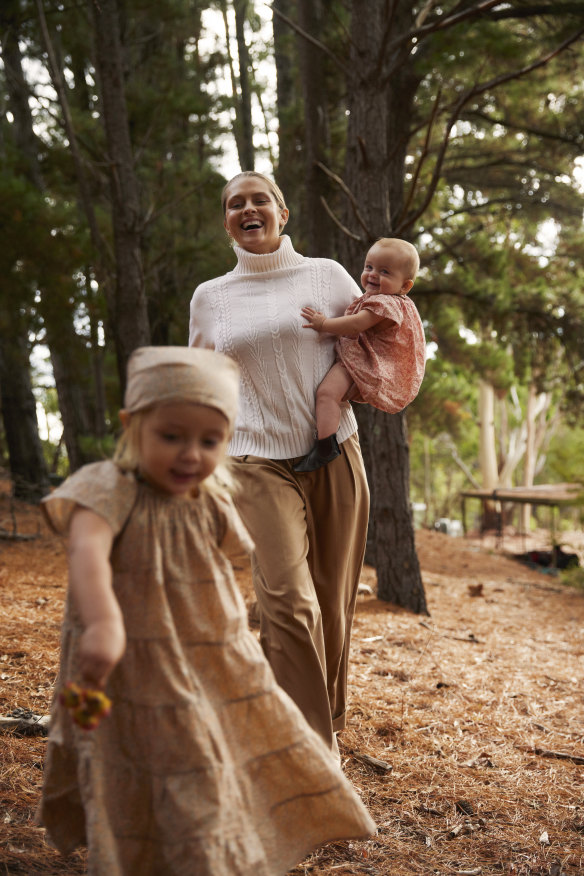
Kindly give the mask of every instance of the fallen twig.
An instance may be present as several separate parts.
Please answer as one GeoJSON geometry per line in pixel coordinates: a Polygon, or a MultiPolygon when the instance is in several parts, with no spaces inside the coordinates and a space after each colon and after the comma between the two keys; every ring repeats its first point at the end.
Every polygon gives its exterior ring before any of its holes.
{"type": "Polygon", "coordinates": [[[39,536],[36,534],[21,534],[14,532],[10,532],[0,527],[0,538],[6,540],[24,541],[35,540],[39,536]]]}
{"type": "Polygon", "coordinates": [[[530,752],[543,757],[567,760],[579,764],[584,764],[584,756],[580,755],[572,754],[568,752],[563,752],[528,746],[519,746],[518,744],[517,749],[530,752]]]}
{"type": "Polygon", "coordinates": [[[435,627],[431,626],[426,622],[420,619],[419,624],[437,634],[439,637],[464,642],[476,644],[486,644],[478,639],[476,637],[472,632],[465,637],[456,636],[438,632],[435,627]]]}
{"type": "Polygon", "coordinates": [[[388,772],[393,769],[392,765],[384,761],[369,755],[360,753],[353,750],[349,750],[349,754],[357,760],[365,764],[373,767],[383,772],[388,772]]]}

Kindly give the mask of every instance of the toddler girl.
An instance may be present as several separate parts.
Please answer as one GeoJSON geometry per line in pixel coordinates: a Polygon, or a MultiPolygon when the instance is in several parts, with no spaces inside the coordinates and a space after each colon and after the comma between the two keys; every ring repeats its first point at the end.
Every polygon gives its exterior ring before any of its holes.
{"type": "Polygon", "coordinates": [[[245,606],[236,586],[230,561],[253,548],[226,489],[213,470],[222,460],[234,425],[239,381],[238,367],[224,355],[201,349],[152,347],[136,350],[130,360],[122,423],[125,429],[114,459],[82,467],[44,502],[44,510],[55,531],[69,534],[69,590],[63,627],[59,688],[71,681],[106,690],[112,710],[93,730],[76,725],[63,697],[55,695],[39,819],[63,854],[82,844],[89,846],[88,872],[94,876],[270,876],[286,873],[313,847],[329,840],[370,835],[375,825],[328,750],[275,680],[258,642],[248,629],[245,606]]]}
{"type": "Polygon", "coordinates": [[[368,251],[360,280],[366,294],[349,304],[343,317],[331,318],[307,305],[300,312],[307,322],[303,327],[340,336],[336,348],[337,360],[318,387],[316,402],[317,440],[308,455],[293,467],[296,472],[313,471],[333,460],[340,454],[336,436],[340,420],[341,402],[348,400],[367,404],[390,413],[398,413],[417,396],[425,368],[425,339],[423,327],[415,305],[407,296],[414,283],[419,265],[419,256],[414,246],[408,242],[394,238],[380,238],[368,251]]]}

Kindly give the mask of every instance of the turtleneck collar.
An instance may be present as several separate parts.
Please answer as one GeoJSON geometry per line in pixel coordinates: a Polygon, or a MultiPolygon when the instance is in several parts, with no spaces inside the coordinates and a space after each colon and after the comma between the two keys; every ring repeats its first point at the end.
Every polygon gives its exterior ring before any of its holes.
{"type": "Polygon", "coordinates": [[[295,252],[289,235],[283,235],[278,249],[273,252],[265,254],[253,254],[235,244],[233,248],[238,261],[232,273],[239,274],[254,274],[263,273],[290,268],[303,262],[304,257],[295,252]]]}

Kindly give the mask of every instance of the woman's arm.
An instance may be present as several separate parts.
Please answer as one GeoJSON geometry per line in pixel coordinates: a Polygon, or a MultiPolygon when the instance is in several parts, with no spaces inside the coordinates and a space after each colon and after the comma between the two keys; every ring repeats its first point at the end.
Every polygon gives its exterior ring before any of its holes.
{"type": "Polygon", "coordinates": [[[310,307],[303,307],[301,312],[302,317],[308,321],[302,326],[318,332],[324,332],[339,336],[355,337],[364,331],[382,321],[385,317],[366,309],[361,310],[358,314],[339,317],[327,317],[322,313],[310,307]]]}
{"type": "Polygon", "coordinates": [[[102,688],[125,651],[126,637],[121,610],[113,591],[110,558],[113,541],[113,530],[103,517],[88,509],[78,508],[71,519],[69,534],[69,585],[72,598],[84,628],[80,641],[79,651],[81,672],[84,682],[102,688]]]}

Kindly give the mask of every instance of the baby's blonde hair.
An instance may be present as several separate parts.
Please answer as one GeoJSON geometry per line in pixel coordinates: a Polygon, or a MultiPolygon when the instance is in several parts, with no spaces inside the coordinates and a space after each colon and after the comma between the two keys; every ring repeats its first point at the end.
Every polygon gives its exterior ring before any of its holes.
{"type": "Polygon", "coordinates": [[[396,238],[381,237],[374,242],[399,253],[401,268],[404,273],[405,278],[414,281],[418,272],[420,262],[419,255],[416,248],[408,241],[396,238]]]}
{"type": "MultiPolygon", "coordinates": [[[[129,414],[129,420],[116,444],[113,461],[123,473],[131,472],[137,475],[140,469],[141,457],[141,447],[140,449],[142,427],[146,415],[153,410],[155,406],[151,406],[129,414]]],[[[200,488],[215,494],[234,493],[234,482],[232,474],[232,464],[225,458],[206,479],[200,484],[200,488]]]]}

